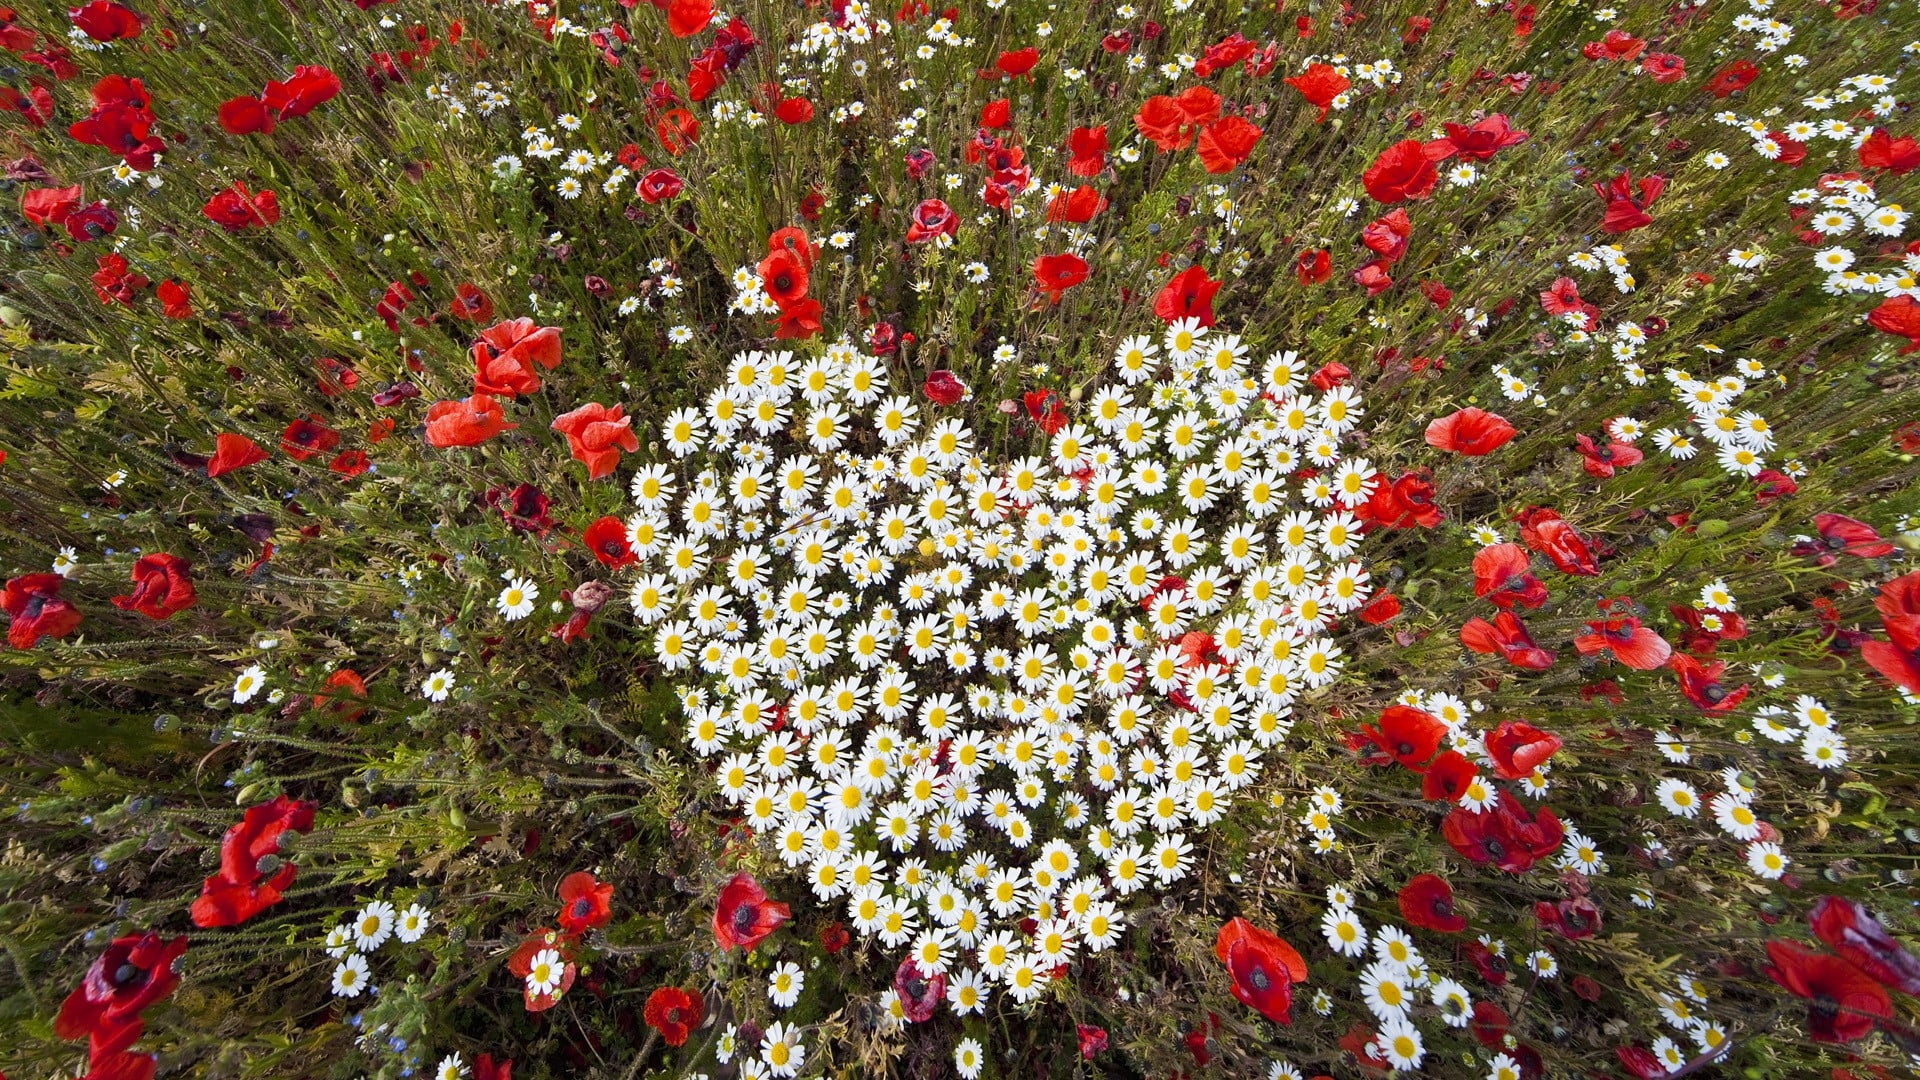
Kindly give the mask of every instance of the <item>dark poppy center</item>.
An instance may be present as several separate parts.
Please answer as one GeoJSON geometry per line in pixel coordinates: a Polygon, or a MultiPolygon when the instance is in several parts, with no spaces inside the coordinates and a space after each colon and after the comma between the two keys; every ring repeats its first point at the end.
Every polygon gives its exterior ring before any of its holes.
{"type": "Polygon", "coordinates": [[[118,988],[126,988],[140,985],[145,982],[148,975],[146,970],[131,963],[123,963],[115,969],[112,979],[113,985],[118,988]]]}
{"type": "Polygon", "coordinates": [[[1256,966],[1248,973],[1248,981],[1256,991],[1264,992],[1270,989],[1272,982],[1264,967],[1256,966]]]}
{"type": "Polygon", "coordinates": [[[1608,636],[1621,641],[1630,641],[1633,636],[1633,631],[1631,627],[1624,625],[1609,627],[1606,632],[1608,636]]]}
{"type": "Polygon", "coordinates": [[[571,908],[573,916],[577,919],[583,919],[589,916],[592,910],[592,903],[587,897],[581,897],[574,901],[571,908]]]}
{"type": "Polygon", "coordinates": [[[1500,841],[1489,839],[1483,843],[1483,850],[1492,858],[1497,860],[1504,857],[1505,851],[1504,846],[1500,841]]]}
{"type": "Polygon", "coordinates": [[[1718,704],[1727,696],[1727,692],[1719,683],[1712,683],[1703,688],[1702,695],[1709,703],[1718,704]]]}
{"type": "Polygon", "coordinates": [[[1410,756],[1413,752],[1413,746],[1408,742],[1404,740],[1396,744],[1396,751],[1399,756],[1410,756]]]}
{"type": "Polygon", "coordinates": [[[22,618],[27,619],[34,619],[40,615],[49,598],[45,594],[35,593],[29,597],[22,618]]]}
{"type": "Polygon", "coordinates": [[[735,931],[743,934],[750,932],[754,926],[756,921],[754,911],[750,905],[741,905],[735,909],[732,920],[735,931]]]}

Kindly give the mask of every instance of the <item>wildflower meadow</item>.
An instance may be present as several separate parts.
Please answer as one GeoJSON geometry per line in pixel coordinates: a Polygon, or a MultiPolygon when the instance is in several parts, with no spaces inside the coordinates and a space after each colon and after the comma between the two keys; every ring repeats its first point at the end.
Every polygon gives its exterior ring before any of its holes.
{"type": "Polygon", "coordinates": [[[1920,220],[1920,4],[1912,0],[1136,0],[797,0],[24,0],[0,22],[0,1079],[485,1080],[1660,1078],[1891,1080],[1920,1062],[1920,220]]]}

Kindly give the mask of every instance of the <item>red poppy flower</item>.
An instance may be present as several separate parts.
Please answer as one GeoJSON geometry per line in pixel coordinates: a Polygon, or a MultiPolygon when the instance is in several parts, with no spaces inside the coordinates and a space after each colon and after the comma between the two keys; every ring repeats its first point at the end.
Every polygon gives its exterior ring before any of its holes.
{"type": "Polygon", "coordinates": [[[1183,149],[1191,143],[1194,129],[1210,122],[1219,115],[1220,97],[1205,86],[1196,85],[1176,96],[1158,95],[1144,102],[1135,117],[1136,128],[1144,136],[1150,139],[1163,151],[1183,149]]]}
{"type": "Polygon", "coordinates": [[[1363,185],[1369,196],[1378,202],[1388,205],[1408,200],[1424,199],[1432,193],[1438,181],[1438,172],[1423,143],[1410,139],[1398,142],[1383,151],[1362,174],[1363,185]]]}
{"type": "Polygon", "coordinates": [[[78,208],[83,197],[83,186],[77,185],[61,188],[47,187],[30,189],[22,196],[21,213],[30,223],[42,226],[51,225],[60,226],[78,208]]]}
{"type": "Polygon", "coordinates": [[[1425,430],[1425,439],[1428,445],[1440,450],[1459,453],[1468,456],[1483,456],[1504,445],[1515,436],[1515,429],[1504,417],[1473,407],[1467,407],[1433,420],[1425,430]]]}
{"type": "Polygon", "coordinates": [[[794,97],[780,100],[773,110],[775,117],[785,124],[792,125],[802,124],[812,120],[814,113],[814,107],[811,101],[804,97],[794,97]]]}
{"type": "Polygon", "coordinates": [[[1459,632],[1461,643],[1476,653],[1501,655],[1511,664],[1529,670],[1544,670],[1552,666],[1555,659],[1554,654],[1537,646],[1529,634],[1523,622],[1510,610],[1502,610],[1492,624],[1476,616],[1467,620],[1459,632]]]}
{"type": "Polygon", "coordinates": [[[1210,123],[1220,115],[1221,97],[1206,86],[1195,85],[1173,97],[1185,115],[1188,124],[1197,127],[1210,123]]]}
{"type": "Polygon", "coordinates": [[[1454,911],[1452,889],[1444,879],[1432,874],[1419,874],[1409,880],[1397,895],[1398,907],[1404,919],[1414,926],[1431,931],[1445,933],[1457,933],[1467,926],[1466,920],[1454,911]]]}
{"type": "Polygon", "coordinates": [[[323,425],[318,414],[312,414],[306,418],[295,419],[288,424],[281,436],[280,449],[297,460],[305,461],[318,454],[332,450],[339,442],[341,437],[339,433],[323,425]]]}
{"type": "Polygon", "coordinates": [[[1010,78],[1027,75],[1038,62],[1038,50],[1034,46],[1000,53],[995,62],[995,68],[1004,76],[1010,78]]]}
{"type": "Polygon", "coordinates": [[[1798,492],[1798,485],[1792,478],[1783,473],[1773,469],[1762,469],[1753,476],[1755,501],[1762,505],[1798,492]]]}
{"type": "Polygon", "coordinates": [[[1010,121],[1010,100],[1005,98],[993,100],[982,107],[979,118],[979,126],[988,129],[998,129],[1006,127],[1010,121]]]}
{"type": "Polygon", "coordinates": [[[1401,613],[1401,603],[1392,592],[1380,592],[1367,602],[1357,613],[1359,619],[1364,623],[1370,625],[1379,625],[1392,620],[1401,613]]]}
{"type": "Polygon", "coordinates": [[[180,980],[173,966],[189,945],[185,935],[167,940],[153,931],[117,937],[89,966],[79,983],[64,1000],[54,1022],[54,1033],[62,1039],[90,1038],[90,1057],[103,1058],[126,1049],[138,1036],[142,1025],[141,1012],[172,994],[180,980]]]}
{"type": "Polygon", "coordinates": [[[820,244],[810,241],[804,229],[790,226],[778,229],[770,234],[767,245],[768,255],[783,253],[797,260],[804,269],[811,271],[819,255],[820,244]]]}
{"type": "Polygon", "coordinates": [[[190,286],[184,283],[169,279],[161,282],[156,288],[155,296],[161,303],[164,317],[177,320],[191,318],[193,311],[190,295],[190,286]]]}
{"type": "Polygon", "coordinates": [[[1479,813],[1456,807],[1442,822],[1442,834],[1458,854],[1479,865],[1493,865],[1506,872],[1523,873],[1539,860],[1557,850],[1564,839],[1564,828],[1550,808],[1542,806],[1532,817],[1510,797],[1503,797],[1492,807],[1479,813]]]}
{"type": "MultiPolygon", "coordinates": [[[[1383,709],[1376,726],[1362,726],[1356,734],[1361,746],[1370,743],[1384,756],[1371,755],[1362,761],[1368,765],[1383,765],[1392,760],[1417,773],[1424,771],[1427,763],[1435,754],[1447,730],[1445,724],[1425,711],[1405,705],[1393,705],[1383,709]]],[[[1349,737],[1349,744],[1353,744],[1355,737],[1349,737]]]]}
{"type": "Polygon", "coordinates": [[[582,542],[599,561],[610,568],[617,569],[638,562],[638,556],[630,549],[625,526],[619,518],[612,516],[603,516],[590,524],[582,533],[582,542]]]}
{"type": "Polygon", "coordinates": [[[111,603],[124,610],[134,610],[155,620],[164,620],[181,611],[193,606],[196,601],[195,587],[188,573],[190,565],[187,561],[168,553],[142,555],[133,565],[131,575],[134,587],[130,594],[111,598],[111,603]]]}
{"type": "Polygon", "coordinates": [[[1624,170],[1607,184],[1594,183],[1593,190],[1606,203],[1605,214],[1601,226],[1602,231],[1612,234],[1622,233],[1650,225],[1653,219],[1645,210],[1655,202],[1664,189],[1665,178],[1657,175],[1644,177],[1635,186],[1629,170],[1624,170]]]}
{"type": "Polygon", "coordinates": [[[713,7],[711,0],[671,0],[663,6],[667,13],[669,31],[675,38],[688,38],[705,30],[712,21],[713,7]]]}
{"type": "Polygon", "coordinates": [[[222,838],[220,871],[204,879],[201,894],[191,905],[190,914],[195,925],[205,928],[239,925],[276,903],[295,877],[296,865],[282,860],[280,854],[283,837],[287,832],[306,833],[313,827],[317,802],[294,800],[284,795],[247,809],[241,821],[230,827],[222,838]]]}
{"type": "Polygon", "coordinates": [[[1405,254],[1412,231],[1412,223],[1405,209],[1396,209],[1371,222],[1362,229],[1362,245],[1382,256],[1377,262],[1382,266],[1391,266],[1405,254]]]}
{"type": "Polygon", "coordinates": [[[229,99],[218,107],[216,117],[222,128],[230,134],[239,135],[272,133],[275,122],[274,116],[263,101],[249,94],[229,99]]]}
{"type": "Polygon", "coordinates": [[[222,433],[216,436],[216,452],[206,465],[207,475],[212,478],[267,460],[269,455],[250,439],[243,435],[231,433],[222,433]]]}
{"type": "Polygon", "coordinates": [[[1070,156],[1066,169],[1073,175],[1083,177],[1098,176],[1105,166],[1105,158],[1108,148],[1108,140],[1105,125],[1094,127],[1078,127],[1071,130],[1067,139],[1066,148],[1070,156]]]}
{"type": "Polygon", "coordinates": [[[637,184],[636,195],[649,205],[672,199],[683,190],[683,181],[671,169],[657,168],[647,172],[637,184]]]}
{"type": "Polygon", "coordinates": [[[1864,558],[1878,558],[1891,554],[1895,549],[1893,543],[1884,539],[1868,524],[1846,516],[1832,513],[1822,513],[1815,516],[1814,524],[1819,534],[1819,539],[1795,543],[1792,553],[1803,556],[1815,555],[1819,565],[1828,566],[1836,562],[1839,553],[1864,558]]]}
{"type": "MultiPolygon", "coordinates": [[[[117,302],[130,307],[150,281],[145,276],[131,272],[128,260],[117,252],[97,257],[98,270],[91,277],[96,294],[103,304],[117,302]]],[[[73,221],[71,216],[66,220],[73,221]]]]}
{"type": "Polygon", "coordinates": [[[1478,769],[1459,751],[1449,749],[1442,752],[1428,765],[1422,776],[1422,798],[1430,801],[1457,802],[1478,775],[1478,769]]]}
{"type": "MultiPolygon", "coordinates": [[[[1908,633],[1904,642],[1901,635],[1894,635],[1894,641],[1867,640],[1859,645],[1862,659],[1888,680],[1912,693],[1920,694],[1920,640],[1908,633]]],[[[1888,632],[1893,635],[1893,625],[1888,623],[1888,632]]]]}
{"type": "Polygon", "coordinates": [[[1499,543],[1481,549],[1473,558],[1474,594],[1506,610],[1516,604],[1532,609],[1540,607],[1549,598],[1546,588],[1530,571],[1530,562],[1524,549],[1514,543],[1499,543]]]}
{"type": "Polygon", "coordinates": [[[1444,137],[1425,144],[1426,154],[1434,161],[1443,161],[1457,155],[1465,161],[1484,162],[1492,159],[1499,150],[1523,142],[1530,136],[1525,132],[1512,129],[1505,114],[1494,113],[1468,126],[1449,122],[1443,124],[1444,137]]]}
{"type": "Polygon", "coordinates": [[[323,684],[323,689],[312,696],[312,706],[318,710],[324,710],[337,720],[350,723],[359,719],[365,712],[365,703],[368,695],[364,679],[354,670],[342,667],[331,672],[323,684]]]}
{"type": "Polygon", "coordinates": [[[1744,685],[1729,691],[1719,680],[1727,665],[1721,661],[1703,663],[1684,653],[1676,653],[1669,658],[1667,666],[1676,673],[1682,692],[1695,706],[1708,713],[1722,713],[1731,711],[1748,695],[1751,687],[1744,685]]]}
{"type": "Polygon", "coordinates": [[[678,987],[659,987],[651,993],[644,1007],[643,1016],[646,1023],[657,1031],[668,1046],[677,1047],[685,1043],[691,1030],[699,1025],[704,1016],[704,1004],[698,997],[678,987]]]}
{"type": "Polygon", "coordinates": [[[1522,539],[1528,548],[1547,557],[1564,573],[1577,576],[1597,576],[1599,572],[1597,563],[1584,539],[1551,508],[1529,507],[1516,516],[1522,539]]]}
{"type": "Polygon", "coordinates": [[[954,237],[957,233],[958,218],[944,201],[937,199],[926,199],[919,203],[912,213],[910,226],[905,238],[907,243],[924,243],[938,236],[954,237]]]}
{"type": "Polygon", "coordinates": [[[1486,751],[1493,764],[1494,773],[1502,779],[1516,780],[1530,775],[1548,760],[1563,744],[1558,737],[1520,721],[1502,721],[1495,730],[1484,737],[1486,751]]]}
{"type": "Polygon", "coordinates": [[[632,418],[625,416],[621,405],[609,407],[589,402],[555,419],[549,427],[566,435],[572,457],[588,467],[590,480],[596,480],[611,474],[619,461],[621,451],[635,452],[640,448],[637,439],[631,429],[632,418]]]}
{"type": "Polygon", "coordinates": [[[505,422],[503,409],[492,397],[484,393],[476,393],[463,400],[445,400],[434,403],[429,409],[425,419],[425,441],[434,448],[468,447],[480,445],[506,431],[516,429],[518,425],[505,422]]]}
{"type": "Polygon", "coordinates": [[[284,81],[270,81],[266,83],[262,95],[265,106],[283,120],[301,117],[338,95],[341,89],[340,79],[328,68],[321,65],[301,65],[295,67],[293,74],[284,81]]]}
{"type": "Polygon", "coordinates": [[[893,985],[905,1019],[911,1024],[928,1021],[944,999],[946,991],[946,979],[943,973],[928,974],[922,970],[914,957],[910,956],[901,961],[896,970],[893,985]]]}
{"type": "Polygon", "coordinates": [[[742,872],[730,879],[720,892],[713,919],[713,930],[716,942],[725,952],[737,946],[750,951],[790,917],[788,904],[768,900],[767,895],[750,874],[742,872]]]}
{"type": "Polygon", "coordinates": [[[138,38],[142,30],[141,20],[133,10],[110,0],[94,0],[84,6],[70,9],[68,13],[73,25],[95,42],[108,42],[138,38]]]}
{"type": "Polygon", "coordinates": [[[950,407],[959,403],[968,395],[968,389],[964,383],[950,371],[943,369],[938,369],[928,374],[923,384],[923,394],[930,400],[937,404],[950,407]]]}
{"type": "Polygon", "coordinates": [[[1373,260],[1361,266],[1352,276],[1354,282],[1367,290],[1369,296],[1375,296],[1391,287],[1394,283],[1390,275],[1386,272],[1384,260],[1373,260]]]}
{"type": "Polygon", "coordinates": [[[1906,355],[1920,350],[1920,302],[1907,295],[1900,295],[1885,300],[1868,315],[1868,323],[1876,329],[1889,334],[1908,338],[1908,344],[1899,350],[1899,355],[1906,355]]]}
{"type": "Polygon", "coordinates": [[[1282,80],[1288,85],[1298,90],[1306,101],[1318,109],[1317,122],[1324,122],[1335,98],[1349,89],[1351,85],[1350,80],[1339,72],[1334,66],[1323,62],[1317,62],[1310,65],[1299,74],[1282,80]]]}
{"type": "Polygon", "coordinates": [[[474,323],[486,322],[492,318],[494,313],[493,303],[484,291],[471,283],[463,282],[455,286],[454,296],[449,305],[450,312],[455,318],[474,323]]]}
{"type": "Polygon", "coordinates": [[[1899,176],[1920,168],[1920,142],[1910,136],[1895,138],[1884,128],[1874,128],[1857,149],[1857,155],[1862,167],[1888,170],[1899,176]]]}
{"type": "Polygon", "coordinates": [[[1588,633],[1576,636],[1573,643],[1582,656],[1605,652],[1620,662],[1638,670],[1653,670],[1664,666],[1672,653],[1671,645],[1657,632],[1642,625],[1637,618],[1630,615],[1617,615],[1601,620],[1587,622],[1588,633]]]}
{"type": "Polygon", "coordinates": [[[823,308],[819,301],[809,298],[803,298],[781,307],[776,319],[775,337],[782,339],[807,339],[817,334],[824,328],[821,319],[823,308]]]}
{"type": "Polygon", "coordinates": [[[1765,945],[1771,963],[1766,971],[1769,978],[1796,996],[1808,1000],[1807,1028],[1809,1037],[1817,1042],[1844,1043],[1864,1038],[1874,1030],[1876,1020],[1891,1019],[1891,1000],[1880,983],[1839,956],[1817,953],[1788,940],[1769,940],[1765,945]]]}
{"type": "Polygon", "coordinates": [[[1860,902],[1832,895],[1818,897],[1809,915],[1809,924],[1816,937],[1863,973],[1886,986],[1911,996],[1920,996],[1920,958],[1908,951],[1860,902]]]}
{"type": "Polygon", "coordinates": [[[1647,1048],[1635,1045],[1615,1047],[1615,1057],[1626,1070],[1638,1080],[1661,1080],[1671,1071],[1647,1048]]]}
{"type": "Polygon", "coordinates": [[[1050,390],[1027,391],[1022,397],[1023,404],[1029,417],[1044,434],[1051,436],[1066,425],[1067,415],[1057,396],[1050,390]]]}
{"type": "Polygon", "coordinates": [[[1088,277],[1088,264],[1078,255],[1063,253],[1037,256],[1033,264],[1033,273],[1038,287],[1049,297],[1050,301],[1057,304],[1065,290],[1085,282],[1088,277]]]}
{"type": "MultiPolygon", "coordinates": [[[[0,87],[0,111],[18,114],[36,129],[43,128],[54,114],[54,100],[50,91],[43,86],[33,85],[24,93],[12,87],[0,87]]],[[[4,37],[5,30],[0,29],[0,37],[4,37]]]]}
{"type": "Polygon", "coordinates": [[[1636,38],[1625,31],[1616,29],[1608,31],[1600,41],[1586,43],[1582,49],[1582,55],[1591,60],[1618,61],[1632,60],[1642,52],[1646,44],[1643,39],[1636,38]]]}
{"type": "Polygon", "coordinates": [[[558,920],[563,931],[570,936],[577,936],[589,929],[605,926],[611,919],[612,884],[599,883],[593,874],[584,871],[571,873],[562,880],[558,891],[561,907],[558,920]]]}
{"type": "Polygon", "coordinates": [[[1587,898],[1582,896],[1556,902],[1537,901],[1534,906],[1535,919],[1542,927],[1551,929],[1570,940],[1583,940],[1594,936],[1602,926],[1600,909],[1587,898]]]}
{"type": "Polygon", "coordinates": [[[1686,72],[1684,57],[1669,53],[1653,52],[1645,55],[1641,60],[1638,70],[1649,76],[1655,83],[1666,84],[1676,82],[1685,77],[1686,72]]]}
{"type": "Polygon", "coordinates": [[[1212,327],[1216,319],[1211,303],[1223,283],[1211,279],[1200,265],[1194,264],[1180,271],[1157,294],[1154,303],[1154,314],[1169,323],[1186,318],[1195,318],[1202,327],[1212,327]]]}
{"type": "Polygon", "coordinates": [[[501,322],[482,330],[470,353],[475,365],[474,394],[511,398],[536,392],[542,384],[537,369],[553,370],[561,361],[561,327],[537,327],[533,319],[524,317],[501,322]]]}
{"type": "Polygon", "coordinates": [[[503,1059],[496,1063],[489,1053],[479,1053],[471,1064],[470,1080],[512,1080],[511,1073],[512,1063],[510,1059],[503,1059]]]}
{"type": "Polygon", "coordinates": [[[1090,1060],[1108,1048],[1108,1035],[1104,1028],[1087,1025],[1076,1025],[1076,1032],[1080,1056],[1084,1060],[1090,1060]]]}
{"type": "Polygon", "coordinates": [[[1442,520],[1442,514],[1433,503],[1434,490],[1429,479],[1421,472],[1409,471],[1389,484],[1376,485],[1367,501],[1354,509],[1355,515],[1371,527],[1391,528],[1434,527],[1442,520]]]}
{"type": "Polygon", "coordinates": [[[270,189],[251,194],[243,181],[236,181],[229,187],[221,190],[207,200],[202,210],[206,217],[229,232],[236,232],[251,227],[266,227],[275,224],[281,218],[276,196],[270,189]]]}
{"type": "Polygon", "coordinates": [[[808,269],[792,253],[785,251],[775,251],[764,258],[758,265],[758,273],[763,289],[778,304],[783,307],[797,302],[805,298],[809,285],[808,269]]]}
{"type": "MultiPolygon", "coordinates": [[[[166,151],[164,140],[150,134],[154,119],[150,106],[150,98],[139,79],[109,74],[97,82],[91,92],[92,109],[88,116],[68,127],[69,136],[82,144],[98,146],[120,155],[125,163],[138,170],[152,170],[158,156],[166,151]]],[[[70,77],[55,70],[58,78],[70,77]]]]}
{"type": "Polygon", "coordinates": [[[1309,978],[1305,959],[1288,943],[1271,933],[1256,927],[1243,918],[1235,917],[1222,926],[1216,938],[1215,954],[1228,970],[1234,997],[1271,1020],[1283,1024],[1290,1024],[1291,985],[1309,978]]]}
{"type": "Polygon", "coordinates": [[[1295,272],[1298,283],[1304,286],[1324,283],[1331,276],[1331,262],[1329,249],[1322,248],[1302,250],[1296,258],[1295,272]]]}
{"type": "Polygon", "coordinates": [[[1151,140],[1163,152],[1182,149],[1191,143],[1187,114],[1175,98],[1164,95],[1157,95],[1146,99],[1135,114],[1135,126],[1141,135],[1151,140]]]}
{"type": "Polygon", "coordinates": [[[1088,222],[1108,205],[1107,201],[1096,188],[1089,185],[1082,185],[1070,191],[1063,191],[1053,196],[1048,203],[1046,217],[1049,222],[1067,222],[1083,225],[1088,222]]]}
{"type": "Polygon", "coordinates": [[[1644,454],[1630,444],[1610,439],[1604,447],[1588,436],[1582,434],[1576,436],[1576,446],[1583,460],[1583,468],[1588,474],[1597,478],[1611,478],[1619,468],[1630,467],[1644,460],[1644,454]]]}
{"type": "Polygon", "coordinates": [[[1714,75],[1704,88],[1716,98],[1724,98],[1735,92],[1745,89],[1758,75],[1758,68],[1752,61],[1742,58],[1731,62],[1714,75]]]}
{"type": "Polygon", "coordinates": [[[1206,171],[1212,174],[1228,173],[1246,162],[1263,134],[1262,129],[1237,115],[1222,118],[1201,128],[1196,139],[1196,151],[1206,171]]]}

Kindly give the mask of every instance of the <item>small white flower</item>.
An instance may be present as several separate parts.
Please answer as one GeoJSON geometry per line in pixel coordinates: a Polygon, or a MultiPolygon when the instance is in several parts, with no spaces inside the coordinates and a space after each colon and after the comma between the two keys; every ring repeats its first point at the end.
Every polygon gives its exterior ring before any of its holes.
{"type": "Polygon", "coordinates": [[[454,686],[455,676],[449,669],[441,668],[430,674],[421,684],[421,692],[424,697],[433,702],[441,702],[446,700],[454,686]]]}
{"type": "Polygon", "coordinates": [[[395,927],[395,936],[400,942],[410,944],[419,940],[429,926],[431,918],[430,912],[415,902],[399,914],[395,927]]]}
{"type": "Polygon", "coordinates": [[[250,665],[241,672],[233,684],[232,701],[237,704],[244,704],[250,701],[266,683],[263,669],[258,665],[250,665]]]}
{"type": "Polygon", "coordinates": [[[335,996],[346,997],[358,997],[366,988],[369,982],[368,965],[365,956],[359,953],[353,953],[341,961],[334,970],[331,981],[332,992],[335,996]]]}

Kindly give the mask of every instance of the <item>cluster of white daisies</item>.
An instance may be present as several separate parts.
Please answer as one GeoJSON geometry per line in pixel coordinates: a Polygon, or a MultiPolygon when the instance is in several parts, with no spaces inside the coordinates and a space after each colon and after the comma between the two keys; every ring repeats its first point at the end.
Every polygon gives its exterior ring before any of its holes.
{"type": "Polygon", "coordinates": [[[1290,351],[1254,363],[1238,336],[1179,320],[1157,342],[1138,336],[1120,343],[1111,378],[1050,433],[1017,419],[1007,439],[1032,451],[1002,463],[988,460],[990,438],[933,405],[893,392],[884,364],[841,342],[805,360],[785,353],[743,352],[703,407],[673,412],[660,439],[678,461],[639,469],[627,539],[641,560],[628,600],[662,667],[690,680],[679,689],[693,751],[713,761],[719,788],[823,901],[844,901],[855,929],[908,952],[926,973],[946,975],[948,1000],[961,1013],[981,1010],[993,981],[1022,1002],[1040,996],[1057,964],[1116,942],[1127,896],[1190,873],[1195,833],[1219,819],[1289,732],[1295,699],[1336,679],[1343,663],[1330,628],[1370,597],[1353,508],[1380,482],[1368,462],[1342,453],[1363,408],[1352,389],[1308,390],[1305,365],[1290,351]]]}
{"type": "Polygon", "coordinates": [[[430,912],[416,902],[400,912],[389,901],[376,899],[366,903],[352,919],[331,929],[325,937],[325,953],[338,961],[331,977],[332,992],[339,997],[358,997],[369,988],[371,976],[367,957],[391,940],[404,944],[416,943],[424,934],[431,920],[430,912]]]}

